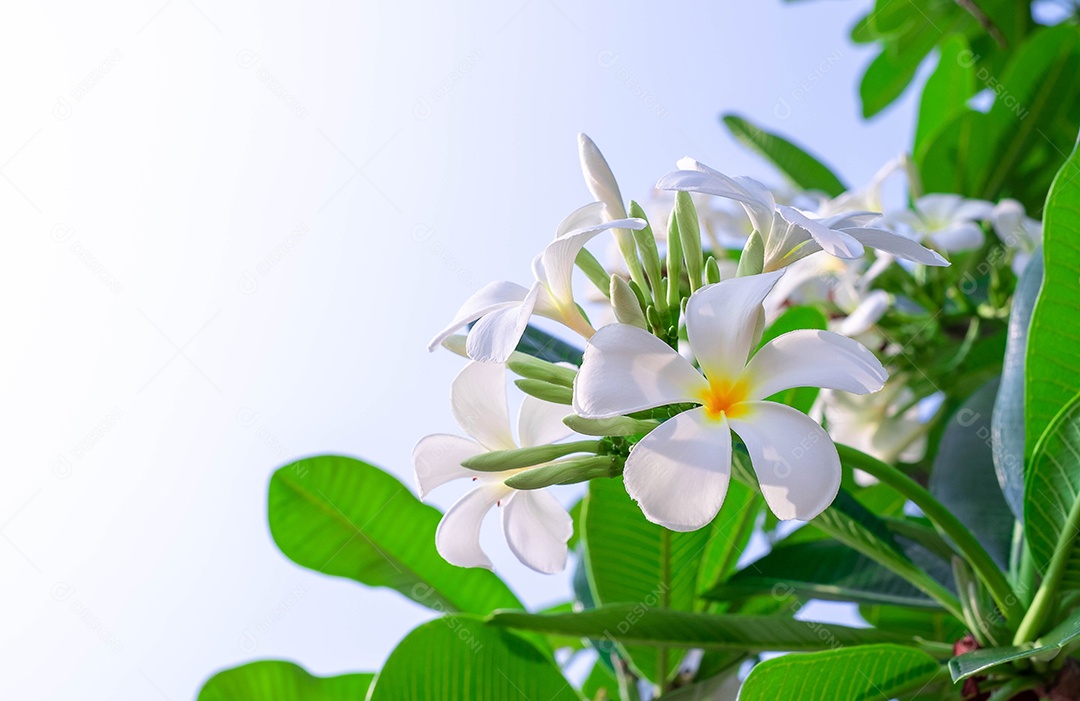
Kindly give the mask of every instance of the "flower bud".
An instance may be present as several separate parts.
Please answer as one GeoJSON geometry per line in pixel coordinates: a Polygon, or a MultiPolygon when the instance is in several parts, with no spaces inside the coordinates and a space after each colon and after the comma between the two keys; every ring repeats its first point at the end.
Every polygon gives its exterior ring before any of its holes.
{"type": "Polygon", "coordinates": [[[617,275],[611,275],[610,282],[610,298],[617,322],[630,325],[643,329],[647,329],[646,320],[638,298],[629,285],[623,278],[617,275]]]}
{"type": "Polygon", "coordinates": [[[572,388],[540,380],[528,379],[515,380],[515,385],[525,393],[538,399],[557,404],[572,405],[572,388]]]}
{"type": "Polygon", "coordinates": [[[589,419],[573,414],[563,418],[563,423],[577,433],[592,436],[629,436],[647,433],[659,425],[659,421],[643,419],[636,419],[623,416],[601,419],[589,419]]]}
{"type": "Polygon", "coordinates": [[[481,472],[499,472],[538,465],[575,453],[594,451],[598,449],[598,443],[594,441],[580,441],[582,442],[566,443],[489,452],[472,457],[460,463],[464,468],[481,472]]]}
{"type": "Polygon", "coordinates": [[[674,215],[677,220],[680,241],[689,281],[691,293],[702,285],[702,251],[699,219],[692,198],[688,192],[678,191],[676,195],[674,215]]]}
{"type": "Polygon", "coordinates": [[[591,456],[556,462],[519,473],[505,480],[507,486],[520,490],[540,489],[551,486],[577,483],[599,478],[615,477],[621,471],[622,461],[613,456],[591,456]]]}
{"type": "Polygon", "coordinates": [[[572,388],[573,382],[576,375],[576,370],[549,362],[520,352],[515,351],[508,360],[507,366],[511,371],[525,379],[536,380],[565,387],[572,388]]]}

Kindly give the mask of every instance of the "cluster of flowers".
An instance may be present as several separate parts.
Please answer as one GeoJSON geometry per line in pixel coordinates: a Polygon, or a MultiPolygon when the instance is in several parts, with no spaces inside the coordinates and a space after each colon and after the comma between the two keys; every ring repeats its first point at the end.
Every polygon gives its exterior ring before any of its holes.
{"type": "Polygon", "coordinates": [[[1039,227],[1015,201],[993,205],[949,195],[928,195],[915,199],[910,209],[880,215],[881,184],[891,173],[906,170],[902,159],[882,170],[867,187],[830,200],[801,193],[803,207],[778,202],[773,192],[750,177],[730,177],[688,158],[656,183],[658,192],[674,192],[665,233],[655,236],[643,209],[632,201],[628,212],[612,172],[594,143],[582,134],[578,144],[586,185],[596,201],[576,210],[558,226],[555,237],[532,262],[532,286],[496,281],[474,293],[434,341],[471,359],[452,384],[452,411],[468,438],[443,433],[424,437],[414,449],[413,462],[421,497],[449,481],[471,478],[477,485],[446,512],[435,537],[444,559],[459,566],[492,567],[479,542],[481,523],[492,507],[500,506],[505,537],[513,553],[529,567],[548,574],[565,568],[572,518],[545,487],[622,474],[627,491],[650,521],[680,532],[709,525],[722,506],[732,473],[733,451],[746,451],[768,508],[780,519],[812,520],[834,500],[841,482],[841,467],[834,441],[847,442],[887,460],[916,448],[922,423],[909,412],[895,414],[895,406],[906,403],[903,384],[893,384],[872,405],[844,394],[870,395],[884,388],[889,374],[864,343],[891,302],[887,293],[869,288],[874,278],[899,258],[904,265],[947,266],[940,253],[979,247],[985,234],[977,222],[991,222],[1001,239],[1014,245],[1014,267],[1038,245],[1039,227]],[[533,316],[548,318],[586,339],[581,368],[547,361],[516,351],[533,316]],[[763,329],[790,301],[808,301],[825,294],[846,313],[827,330],[796,329],[760,345],[763,329]],[[767,398],[792,387],[820,387],[831,436],[815,418],[767,398]],[[593,322],[575,299],[572,282],[575,265],[602,294],[593,322]],[[603,233],[612,235],[621,260],[606,269],[584,246],[603,233]],[[506,396],[507,370],[521,376],[516,385],[525,391],[514,440],[506,396]],[[745,212],[743,220],[705,198],[736,202],[745,212]],[[737,263],[723,250],[734,242],[741,250],[737,263]],[[877,430],[865,431],[860,423],[876,422],[877,430]]]}

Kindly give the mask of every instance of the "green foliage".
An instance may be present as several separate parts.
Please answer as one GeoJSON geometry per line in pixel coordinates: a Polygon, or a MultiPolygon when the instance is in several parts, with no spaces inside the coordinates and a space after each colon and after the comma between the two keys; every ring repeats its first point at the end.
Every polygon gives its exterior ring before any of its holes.
{"type": "Polygon", "coordinates": [[[387,660],[368,697],[368,701],[532,701],[539,699],[554,701],[576,701],[580,699],[551,660],[524,638],[509,631],[486,625],[480,620],[466,616],[445,616],[419,626],[401,641],[387,660]]]}
{"type": "Polygon", "coordinates": [[[445,562],[436,551],[434,536],[440,517],[439,511],[418,501],[405,486],[389,474],[360,460],[339,456],[319,456],[298,461],[277,470],[270,482],[268,515],[271,533],[280,550],[296,563],[320,573],[349,578],[367,585],[392,588],[421,604],[440,611],[486,614],[497,608],[521,606],[504,583],[490,571],[458,568],[445,562]]]}
{"type": "Polygon", "coordinates": [[[1052,660],[1060,653],[1061,649],[1080,638],[1080,610],[1077,610],[1046,634],[1039,639],[1038,643],[1031,643],[1015,646],[981,649],[958,656],[949,661],[949,668],[954,682],[982,673],[1006,663],[1019,660],[1034,659],[1044,661],[1052,660]]]}
{"type": "Polygon", "coordinates": [[[834,649],[810,654],[786,656],[766,661],[754,668],[744,684],[739,696],[740,701],[834,701],[840,699],[847,701],[867,701],[890,698],[926,687],[942,670],[941,665],[930,655],[915,649],[893,645],[875,645],[849,649],[834,649]]]}
{"type": "Polygon", "coordinates": [[[291,662],[266,660],[251,663],[217,673],[206,682],[198,696],[198,701],[357,701],[364,699],[374,679],[374,674],[349,674],[333,677],[317,677],[310,674],[301,667],[291,662]]]}
{"type": "Polygon", "coordinates": [[[733,114],[722,115],[722,121],[735,138],[770,161],[792,184],[804,190],[821,192],[831,197],[836,197],[843,193],[847,188],[835,174],[817,158],[783,137],[760,128],[744,118],[733,114]]]}
{"type": "Polygon", "coordinates": [[[1028,337],[1025,370],[1025,456],[1031,457],[1035,445],[1058,412],[1080,389],[1080,336],[1076,331],[1080,309],[1080,205],[1080,151],[1075,150],[1058,174],[1047,200],[1043,249],[1044,279],[1032,316],[1028,337]]]}

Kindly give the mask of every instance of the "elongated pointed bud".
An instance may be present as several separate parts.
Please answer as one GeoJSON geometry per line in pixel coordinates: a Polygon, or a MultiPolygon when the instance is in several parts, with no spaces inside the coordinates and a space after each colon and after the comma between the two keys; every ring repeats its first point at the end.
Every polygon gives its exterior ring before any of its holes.
{"type": "Polygon", "coordinates": [[[678,223],[674,209],[669,217],[668,228],[667,273],[668,288],[667,293],[667,307],[674,309],[678,309],[681,295],[680,284],[682,273],[682,249],[678,223]]]}
{"type": "Polygon", "coordinates": [[[465,358],[469,358],[466,348],[467,337],[465,335],[455,334],[445,339],[441,345],[445,348],[458,355],[465,358]]]}
{"type": "Polygon", "coordinates": [[[507,366],[511,371],[525,379],[537,380],[565,387],[572,388],[573,382],[576,376],[576,370],[551,363],[520,352],[515,351],[508,360],[507,366]]]}
{"type": "Polygon", "coordinates": [[[679,235],[690,286],[691,293],[700,287],[702,283],[702,262],[703,258],[699,220],[690,193],[680,191],[676,193],[675,215],[678,222],[679,235]]]}
{"type": "MultiPolygon", "coordinates": [[[[662,277],[662,266],[654,233],[649,225],[642,229],[632,231],[647,279],[647,291],[651,293],[653,301],[661,309],[666,309],[666,300],[659,293],[659,288],[662,277]]],[[[636,201],[630,201],[630,212],[632,217],[648,221],[644,210],[636,201]]]]}
{"type": "Polygon", "coordinates": [[[647,433],[659,425],[660,421],[644,419],[635,419],[628,417],[617,417],[601,419],[591,419],[572,414],[563,418],[563,423],[577,433],[590,436],[631,436],[647,433]]]}
{"type": "Polygon", "coordinates": [[[527,379],[515,380],[515,385],[525,393],[542,400],[557,404],[572,405],[572,388],[561,385],[539,380],[527,379]]]}
{"type": "Polygon", "coordinates": [[[754,231],[748,239],[741,254],[736,275],[738,277],[744,277],[759,274],[763,272],[764,260],[764,244],[760,232],[754,231]]]}
{"type": "Polygon", "coordinates": [[[507,486],[520,490],[540,489],[556,485],[574,484],[594,479],[618,476],[622,472],[623,461],[614,456],[592,456],[556,462],[519,473],[505,480],[507,486]]]}
{"type": "Polygon", "coordinates": [[[646,320],[638,299],[626,281],[618,275],[612,275],[610,279],[610,299],[617,321],[621,323],[631,325],[643,329],[647,329],[646,320]]]}
{"type": "Polygon", "coordinates": [[[654,334],[661,334],[665,329],[664,324],[655,306],[650,305],[646,310],[646,318],[652,328],[654,334]]]}
{"type": "Polygon", "coordinates": [[[608,295],[608,289],[607,284],[608,274],[604,267],[595,257],[592,253],[583,248],[578,254],[575,260],[576,265],[603,294],[608,295]]]}
{"type": "Polygon", "coordinates": [[[574,453],[595,452],[598,448],[598,441],[580,441],[571,443],[556,444],[484,453],[461,462],[462,467],[481,472],[498,472],[543,464],[574,453]]]}
{"type": "Polygon", "coordinates": [[[706,260],[705,269],[705,278],[706,284],[714,284],[721,281],[721,275],[719,266],[714,256],[710,255],[706,260]]]}

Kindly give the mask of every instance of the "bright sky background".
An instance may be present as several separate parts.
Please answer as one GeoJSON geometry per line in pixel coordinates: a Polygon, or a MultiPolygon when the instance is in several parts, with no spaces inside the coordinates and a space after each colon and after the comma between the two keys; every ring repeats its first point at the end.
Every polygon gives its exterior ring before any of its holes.
{"type": "MultiPolygon", "coordinates": [[[[695,2],[642,4],[529,0],[524,3],[273,3],[172,1],[6,4],[0,25],[4,127],[0,135],[0,321],[7,337],[0,351],[0,586],[0,698],[193,699],[203,680],[217,669],[259,658],[290,658],[321,674],[376,669],[400,637],[432,614],[392,593],[317,575],[292,564],[273,546],[265,522],[265,492],[270,472],[298,455],[339,452],[365,457],[411,482],[409,454],[425,433],[454,430],[446,400],[460,358],[425,352],[426,342],[476,287],[496,278],[528,282],[529,264],[564,215],[589,200],[577,164],[575,134],[587,131],[606,153],[627,197],[645,198],[655,180],[686,154],[722,169],[777,181],[771,170],[727,138],[716,117],[734,109],[821,152],[854,185],[862,182],[907,144],[914,108],[910,98],[868,125],[858,119],[857,78],[870,56],[849,43],[846,32],[866,2],[695,2]]],[[[493,521],[485,540],[499,570],[530,605],[556,603],[568,593],[567,578],[534,574],[512,560],[493,521]]]]}

